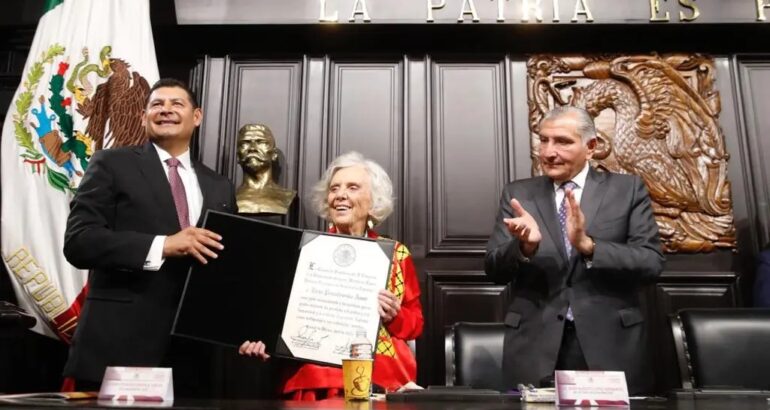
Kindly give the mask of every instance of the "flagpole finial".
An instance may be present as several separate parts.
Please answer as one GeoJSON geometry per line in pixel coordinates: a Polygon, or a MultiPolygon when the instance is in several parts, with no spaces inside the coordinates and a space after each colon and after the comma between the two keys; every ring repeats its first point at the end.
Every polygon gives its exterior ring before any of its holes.
{"type": "Polygon", "coordinates": [[[63,0],[46,0],[44,7],[44,13],[46,13],[60,4],[61,4],[65,1],[63,0]]]}

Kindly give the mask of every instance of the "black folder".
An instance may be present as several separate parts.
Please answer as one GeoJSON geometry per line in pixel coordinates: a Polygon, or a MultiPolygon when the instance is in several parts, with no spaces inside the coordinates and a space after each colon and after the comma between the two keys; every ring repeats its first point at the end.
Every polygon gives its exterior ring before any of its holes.
{"type": "Polygon", "coordinates": [[[281,331],[301,246],[303,230],[224,213],[209,211],[205,217],[203,227],[221,235],[224,249],[218,252],[218,258],[212,259],[205,265],[194,263],[189,272],[172,331],[173,334],[226,346],[239,346],[246,340],[265,342],[269,351],[274,351],[276,340],[281,331]]]}
{"type": "MultiPolygon", "coordinates": [[[[203,227],[221,235],[224,249],[218,252],[218,258],[212,259],[205,265],[194,263],[189,272],[172,330],[172,334],[215,344],[234,347],[240,346],[245,340],[265,342],[268,353],[278,356],[293,358],[289,349],[280,337],[302,246],[319,236],[329,234],[302,230],[244,217],[208,210],[204,220],[203,227]]],[[[377,241],[389,260],[395,244],[391,241],[377,241]]],[[[354,238],[358,240],[372,241],[365,238],[354,238]]]]}

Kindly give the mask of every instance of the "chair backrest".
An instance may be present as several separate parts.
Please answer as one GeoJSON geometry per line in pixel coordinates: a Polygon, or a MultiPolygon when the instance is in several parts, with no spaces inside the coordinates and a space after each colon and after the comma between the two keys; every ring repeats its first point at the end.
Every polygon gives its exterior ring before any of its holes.
{"type": "Polygon", "coordinates": [[[446,386],[469,386],[474,388],[499,390],[503,389],[502,376],[503,341],[504,340],[505,326],[501,323],[481,323],[459,322],[448,328],[445,338],[446,386]]]}
{"type": "Polygon", "coordinates": [[[770,389],[770,309],[725,308],[723,309],[681,309],[671,322],[673,335],[678,358],[683,389],[699,388],[770,389]]]}

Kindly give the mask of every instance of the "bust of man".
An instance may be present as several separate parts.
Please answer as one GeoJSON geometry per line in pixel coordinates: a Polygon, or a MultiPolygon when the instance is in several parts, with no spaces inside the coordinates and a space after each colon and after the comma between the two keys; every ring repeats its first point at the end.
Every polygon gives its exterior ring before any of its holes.
{"type": "Polygon", "coordinates": [[[278,159],[278,152],[272,132],[267,126],[260,124],[246,124],[239,131],[237,142],[237,149],[238,161],[243,170],[243,181],[236,193],[237,204],[239,213],[256,214],[261,213],[286,214],[297,192],[289,190],[280,186],[273,181],[272,170],[273,163],[278,159]]]}

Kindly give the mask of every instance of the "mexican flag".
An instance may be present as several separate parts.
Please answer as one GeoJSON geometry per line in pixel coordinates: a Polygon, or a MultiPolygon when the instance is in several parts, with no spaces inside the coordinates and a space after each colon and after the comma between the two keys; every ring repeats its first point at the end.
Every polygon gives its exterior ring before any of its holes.
{"type": "Polygon", "coordinates": [[[44,14],[39,22],[21,80],[3,124],[1,146],[0,186],[2,190],[1,229],[2,257],[21,307],[38,317],[35,331],[70,342],[87,289],[87,273],[70,265],[63,256],[64,236],[69,204],[95,150],[143,143],[145,138],[141,123],[141,115],[150,86],[159,78],[149,15],[149,0],[47,0],[44,14]]]}

